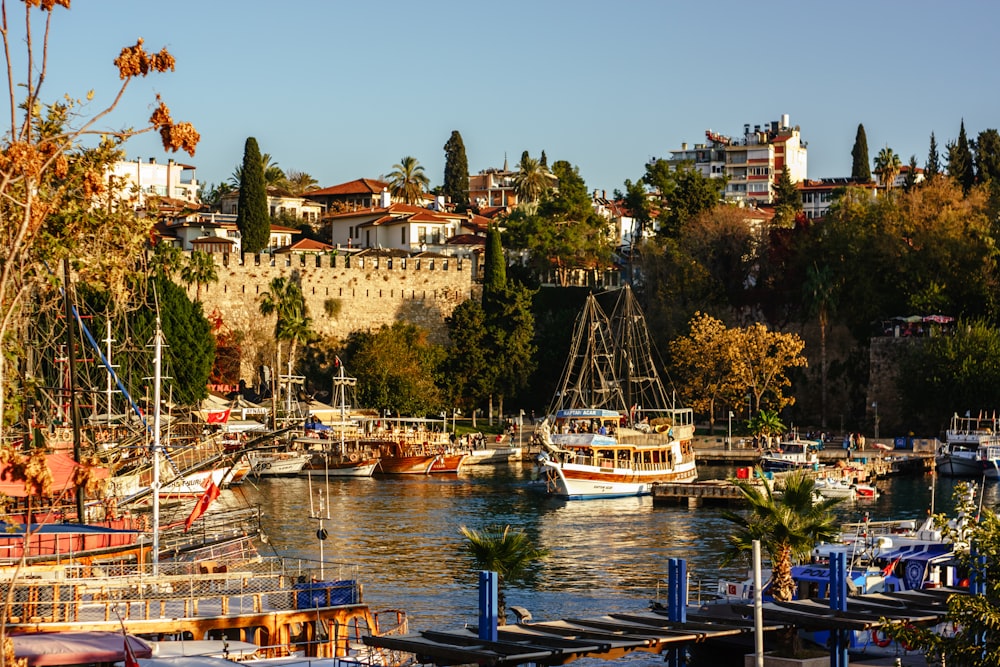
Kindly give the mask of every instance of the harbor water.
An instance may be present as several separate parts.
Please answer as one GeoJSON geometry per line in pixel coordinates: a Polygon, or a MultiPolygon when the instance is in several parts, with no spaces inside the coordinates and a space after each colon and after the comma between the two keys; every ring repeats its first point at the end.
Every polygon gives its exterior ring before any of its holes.
{"type": "MultiPolygon", "coordinates": [[[[377,477],[366,479],[331,479],[329,486],[302,478],[272,478],[234,489],[224,503],[260,504],[268,546],[283,555],[319,560],[340,564],[327,566],[326,578],[345,572],[357,575],[364,584],[365,600],[375,609],[401,609],[407,612],[412,630],[451,628],[477,623],[477,575],[464,553],[461,526],[481,530],[490,524],[510,525],[526,532],[536,546],[549,550],[549,556],[533,570],[525,584],[505,587],[507,604],[528,608],[536,621],[646,609],[652,599],[664,598],[669,559],[686,558],[694,600],[699,582],[712,589],[719,578],[745,577],[745,567],[722,570],[717,566],[731,528],[719,508],[654,504],[650,497],[565,502],[547,496],[532,476],[530,464],[465,467],[458,475],[377,477]],[[321,543],[316,535],[321,523],[315,516],[322,516],[327,538],[321,543]]],[[[925,518],[934,500],[936,512],[951,511],[956,480],[926,476],[880,479],[878,500],[843,503],[837,513],[844,522],[861,521],[866,513],[873,520],[925,518]]],[[[698,466],[702,479],[736,476],[734,467],[698,466]]],[[[999,502],[996,482],[983,487],[982,502],[992,508],[999,502]]]]}

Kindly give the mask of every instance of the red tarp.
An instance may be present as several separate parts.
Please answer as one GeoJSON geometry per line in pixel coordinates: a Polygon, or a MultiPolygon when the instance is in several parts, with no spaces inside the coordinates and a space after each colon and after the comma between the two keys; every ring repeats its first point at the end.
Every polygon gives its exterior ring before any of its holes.
{"type": "MultiPolygon", "coordinates": [[[[73,485],[73,475],[77,464],[71,455],[59,453],[45,454],[47,464],[52,474],[52,493],[56,495],[67,489],[71,489],[73,485]]],[[[20,481],[11,481],[7,475],[7,466],[1,466],[0,471],[0,492],[11,497],[26,497],[24,483],[20,481]]],[[[101,479],[108,478],[109,472],[104,468],[96,467],[92,470],[96,476],[101,479]]]]}

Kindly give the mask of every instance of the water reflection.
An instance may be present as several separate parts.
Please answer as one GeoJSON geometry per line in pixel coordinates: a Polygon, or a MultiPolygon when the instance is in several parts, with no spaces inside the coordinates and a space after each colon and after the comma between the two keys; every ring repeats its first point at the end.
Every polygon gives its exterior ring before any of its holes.
{"type": "MultiPolygon", "coordinates": [[[[536,544],[551,551],[551,556],[534,571],[527,586],[507,589],[508,604],[526,606],[539,620],[644,608],[666,580],[669,558],[686,558],[692,580],[710,580],[742,574],[741,567],[722,571],[717,566],[729,529],[718,509],[654,505],[649,497],[569,502],[550,498],[532,480],[528,466],[506,467],[475,467],[451,477],[402,476],[385,478],[332,480],[325,498],[331,519],[323,523],[329,534],[323,549],[326,558],[358,565],[366,598],[374,608],[403,608],[410,614],[412,628],[453,627],[477,620],[476,575],[462,551],[461,525],[480,530],[490,524],[510,524],[525,531],[536,544]]],[[[318,521],[310,518],[309,482],[304,478],[267,480],[234,492],[244,500],[264,507],[264,527],[277,551],[302,558],[319,558],[318,521]]],[[[843,521],[860,521],[867,511],[871,519],[923,518],[930,507],[930,477],[896,479],[879,482],[884,494],[878,500],[844,504],[837,512],[843,521]]],[[[939,480],[935,495],[936,511],[950,511],[955,480],[939,480]]],[[[990,507],[997,503],[997,484],[986,487],[982,501],[990,507]]],[[[725,477],[736,470],[703,468],[704,478],[725,477]]],[[[313,509],[317,509],[322,484],[312,483],[313,509]]]]}

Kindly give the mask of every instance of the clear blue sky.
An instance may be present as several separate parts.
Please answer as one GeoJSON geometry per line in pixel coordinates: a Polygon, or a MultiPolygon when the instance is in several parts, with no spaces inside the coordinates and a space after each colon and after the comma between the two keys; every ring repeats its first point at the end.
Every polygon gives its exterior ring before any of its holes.
{"type": "MultiPolygon", "coordinates": [[[[906,162],[913,153],[923,166],[932,130],[943,153],[945,142],[956,139],[963,117],[970,139],[983,129],[1000,126],[1000,70],[996,66],[996,30],[1000,5],[992,2],[799,2],[543,1],[384,2],[224,0],[73,0],[71,11],[56,10],[45,99],[96,90],[95,106],[109,101],[119,81],[112,63],[120,48],[141,36],[151,51],[165,46],[177,57],[177,71],[135,83],[107,127],[143,124],[159,91],[177,120],[191,120],[203,136],[195,157],[176,158],[195,165],[201,182],[226,181],[241,159],[245,139],[252,135],[283,169],[309,172],[324,186],[388,173],[403,156],[415,156],[435,186],[442,182],[445,143],[456,128],[464,139],[471,173],[502,165],[506,153],[512,168],[524,151],[575,164],[589,188],[611,191],[642,176],[647,159],[702,140],[706,129],[737,136],[745,123],[761,124],[787,113],[809,145],[809,177],[849,176],[856,125],[865,124],[871,158],[887,144],[906,162]]],[[[128,157],[167,159],[155,138],[143,136],[128,143],[128,157]]]]}

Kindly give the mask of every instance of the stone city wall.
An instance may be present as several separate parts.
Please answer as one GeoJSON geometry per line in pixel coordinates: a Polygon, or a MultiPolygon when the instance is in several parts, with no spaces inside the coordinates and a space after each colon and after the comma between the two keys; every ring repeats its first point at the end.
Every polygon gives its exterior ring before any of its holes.
{"type": "MultiPolygon", "coordinates": [[[[314,332],[324,336],[335,336],[342,339],[355,330],[370,330],[399,321],[411,322],[426,330],[431,341],[442,344],[448,341],[445,319],[457,305],[479,292],[479,286],[474,283],[473,262],[449,258],[362,258],[343,255],[266,255],[246,254],[241,257],[233,255],[216,255],[218,281],[200,289],[206,315],[217,310],[226,324],[233,330],[249,332],[263,328],[273,334],[274,316],[263,317],[259,308],[261,295],[269,291],[271,279],[288,276],[300,281],[314,332]]],[[[187,289],[191,297],[195,296],[196,286],[192,285],[187,289]]]]}

